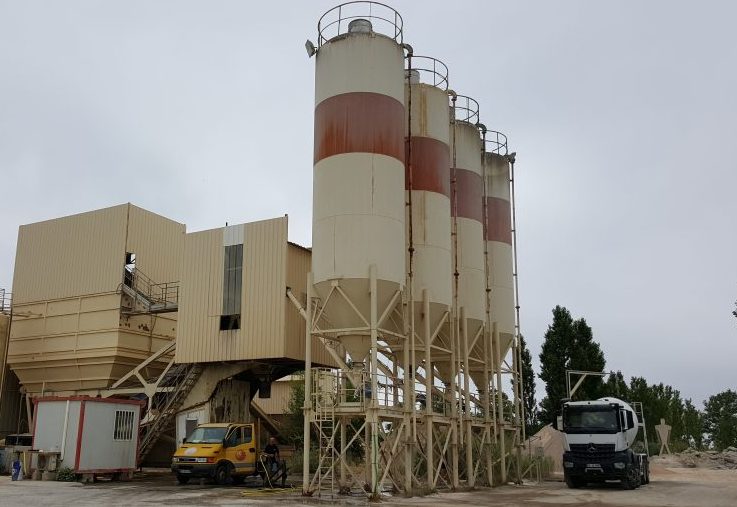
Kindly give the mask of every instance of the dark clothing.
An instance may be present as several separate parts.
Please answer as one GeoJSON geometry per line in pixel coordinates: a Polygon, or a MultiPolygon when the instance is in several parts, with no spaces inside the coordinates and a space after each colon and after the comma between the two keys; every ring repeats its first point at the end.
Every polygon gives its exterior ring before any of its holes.
{"type": "Polygon", "coordinates": [[[263,452],[267,455],[267,466],[271,474],[275,473],[278,469],[279,451],[278,446],[274,444],[269,444],[265,447],[263,452]]]}
{"type": "Polygon", "coordinates": [[[264,453],[268,455],[271,455],[278,459],[279,456],[279,450],[277,445],[273,444],[268,444],[264,449],[264,453]]]}

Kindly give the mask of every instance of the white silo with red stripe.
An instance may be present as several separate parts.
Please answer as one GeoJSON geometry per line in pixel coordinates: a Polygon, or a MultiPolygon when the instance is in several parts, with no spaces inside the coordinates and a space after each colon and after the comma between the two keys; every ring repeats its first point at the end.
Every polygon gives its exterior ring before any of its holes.
{"type": "Polygon", "coordinates": [[[499,339],[500,357],[494,367],[499,369],[501,359],[506,355],[512,343],[515,332],[515,305],[513,271],[513,250],[510,190],[510,164],[507,155],[507,140],[503,134],[489,131],[485,156],[485,184],[486,234],[490,296],[490,322],[496,322],[499,339]]]}
{"type": "Polygon", "coordinates": [[[371,271],[375,274],[378,311],[382,313],[405,284],[405,147],[404,56],[401,44],[401,23],[394,23],[381,34],[374,18],[344,18],[341,10],[335,21],[330,21],[335,9],[326,14],[320,22],[320,40],[316,55],[314,154],[312,270],[315,292],[325,306],[324,312],[333,328],[347,330],[337,336],[354,362],[364,362],[370,349],[371,341],[366,330],[371,311],[371,271]],[[365,328],[352,333],[349,329],[365,328]]]}

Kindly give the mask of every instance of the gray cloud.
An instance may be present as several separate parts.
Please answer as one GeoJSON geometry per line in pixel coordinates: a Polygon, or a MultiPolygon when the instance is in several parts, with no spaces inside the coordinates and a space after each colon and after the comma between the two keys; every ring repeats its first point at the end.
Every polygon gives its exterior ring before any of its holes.
{"type": "MultiPolygon", "coordinates": [[[[404,17],[406,38],[419,54],[434,55],[450,65],[451,87],[480,101],[483,123],[507,133],[518,155],[517,180],[523,329],[536,356],[553,306],[560,303],[589,321],[606,352],[609,367],[671,384],[697,400],[736,384],[737,322],[729,315],[737,293],[737,200],[737,146],[733,139],[737,125],[737,52],[732,25],[737,9],[731,2],[455,2],[404,2],[394,2],[404,17]]],[[[0,287],[11,286],[17,225],[129,201],[187,224],[193,230],[290,213],[292,240],[310,244],[313,66],[301,47],[306,36],[314,39],[317,18],[334,4],[326,1],[273,3],[168,1],[150,2],[14,2],[0,1],[0,187],[3,197],[0,225],[0,287]]]]}

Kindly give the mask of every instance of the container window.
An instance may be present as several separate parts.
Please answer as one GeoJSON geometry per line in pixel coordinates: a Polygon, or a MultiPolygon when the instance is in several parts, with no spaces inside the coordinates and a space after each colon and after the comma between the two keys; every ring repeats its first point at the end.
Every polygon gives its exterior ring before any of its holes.
{"type": "Polygon", "coordinates": [[[134,420],[135,412],[128,410],[116,410],[115,415],[114,436],[114,440],[128,441],[133,439],[134,425],[134,420]]]}
{"type": "Polygon", "coordinates": [[[220,322],[220,330],[231,330],[240,328],[242,277],[243,244],[224,246],[224,267],[223,290],[223,300],[221,317],[220,322]]]}

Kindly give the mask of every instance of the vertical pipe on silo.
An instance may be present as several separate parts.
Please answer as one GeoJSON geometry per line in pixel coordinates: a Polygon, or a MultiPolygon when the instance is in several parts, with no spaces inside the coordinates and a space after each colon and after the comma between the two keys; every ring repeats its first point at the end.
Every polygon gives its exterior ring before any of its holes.
{"type": "Polygon", "coordinates": [[[312,321],[312,272],[307,274],[305,317],[305,350],[304,391],[303,414],[304,418],[303,425],[303,483],[302,494],[306,496],[310,494],[310,454],[311,446],[310,442],[312,421],[312,408],[311,377],[312,321]]]}
{"type": "Polygon", "coordinates": [[[458,443],[457,406],[458,402],[456,380],[456,346],[458,314],[458,284],[459,278],[457,253],[458,249],[457,218],[457,193],[456,166],[457,154],[456,131],[456,108],[457,96],[454,92],[451,96],[451,126],[452,145],[451,152],[452,159],[451,172],[451,190],[452,200],[451,205],[453,248],[453,278],[454,282],[453,293],[453,303],[451,311],[450,330],[451,337],[450,342],[450,376],[451,404],[451,467],[452,471],[451,484],[453,490],[459,486],[458,462],[458,443]]]}

